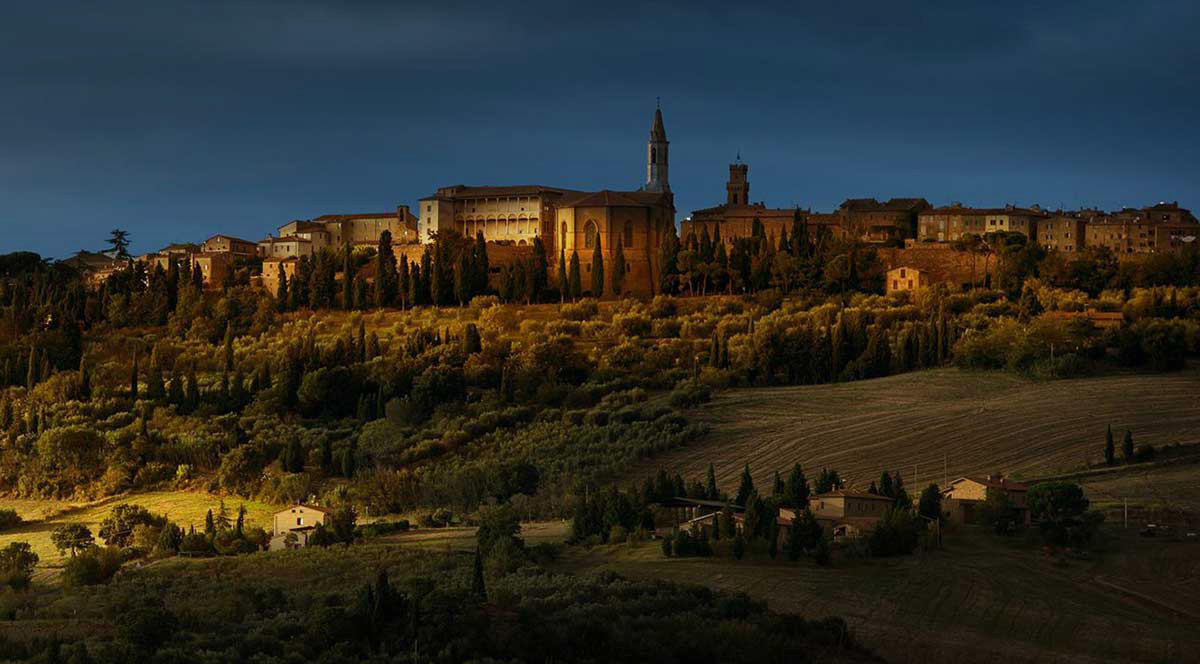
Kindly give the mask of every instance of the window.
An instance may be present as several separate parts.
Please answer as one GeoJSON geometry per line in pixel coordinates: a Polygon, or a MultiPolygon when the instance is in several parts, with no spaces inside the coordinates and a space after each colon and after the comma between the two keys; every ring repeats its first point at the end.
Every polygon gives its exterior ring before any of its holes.
{"type": "Polygon", "coordinates": [[[902,278],[906,277],[906,273],[905,269],[902,268],[900,271],[900,277],[902,278]]]}
{"type": "Polygon", "coordinates": [[[565,246],[565,239],[567,235],[567,224],[564,220],[561,225],[561,238],[562,246],[565,246]]]}
{"type": "Polygon", "coordinates": [[[898,280],[893,280],[892,285],[893,290],[898,290],[898,280]]]}
{"type": "Polygon", "coordinates": [[[303,523],[303,518],[301,517],[297,517],[296,521],[297,525],[302,525],[303,523]]]}
{"type": "Polygon", "coordinates": [[[627,221],[624,227],[623,238],[624,248],[633,247],[634,237],[634,231],[632,221],[627,221]]]}
{"type": "Polygon", "coordinates": [[[594,248],[597,240],[597,228],[595,222],[589,219],[585,226],[585,248],[590,249],[594,248]]]}
{"type": "Polygon", "coordinates": [[[656,147],[652,147],[651,150],[651,163],[657,164],[657,152],[656,147]]]}

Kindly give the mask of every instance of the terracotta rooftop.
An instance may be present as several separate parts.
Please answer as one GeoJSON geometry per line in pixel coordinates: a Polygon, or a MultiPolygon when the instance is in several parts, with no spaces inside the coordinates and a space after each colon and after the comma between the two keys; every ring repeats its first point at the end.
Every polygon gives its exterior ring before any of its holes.
{"type": "Polygon", "coordinates": [[[580,193],[574,190],[538,185],[488,186],[471,186],[461,184],[440,188],[432,195],[419,200],[433,200],[442,199],[449,200],[494,197],[531,196],[546,194],[559,194],[557,195],[580,193]]]}
{"type": "Polygon", "coordinates": [[[812,496],[816,498],[833,498],[837,497],[850,498],[881,500],[892,502],[894,499],[890,497],[871,493],[863,491],[859,491],[843,489],[837,490],[812,496]]]}
{"type": "Polygon", "coordinates": [[[964,481],[971,481],[990,488],[998,488],[1007,490],[1024,491],[1028,490],[1028,485],[1024,483],[1018,482],[999,476],[965,476],[950,482],[950,487],[964,481]]]}
{"type": "Polygon", "coordinates": [[[288,235],[290,236],[276,237],[269,237],[260,241],[259,244],[285,242],[300,242],[311,243],[311,240],[294,235],[288,235]]]}
{"type": "Polygon", "coordinates": [[[881,202],[873,198],[846,199],[838,209],[857,211],[916,211],[922,208],[929,208],[929,202],[923,198],[892,198],[885,202],[881,202]]]}
{"type": "Polygon", "coordinates": [[[238,242],[250,244],[254,243],[240,238],[221,234],[211,236],[206,242],[218,239],[227,239],[233,242],[238,242]]]}
{"type": "Polygon", "coordinates": [[[646,207],[666,204],[667,199],[665,194],[660,192],[621,191],[602,190],[595,192],[580,193],[576,195],[565,197],[556,204],[561,208],[572,207],[646,207]]]}

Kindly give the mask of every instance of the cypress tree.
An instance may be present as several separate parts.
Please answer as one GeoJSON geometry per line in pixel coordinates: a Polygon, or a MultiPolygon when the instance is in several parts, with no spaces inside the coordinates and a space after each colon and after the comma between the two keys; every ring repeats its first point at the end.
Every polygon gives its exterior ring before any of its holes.
{"type": "Polygon", "coordinates": [[[165,387],[159,360],[157,356],[157,347],[151,352],[150,365],[147,376],[147,397],[153,400],[159,400],[165,398],[165,387]]]}
{"type": "Polygon", "coordinates": [[[391,232],[386,230],[380,234],[378,244],[375,285],[375,304],[377,308],[383,308],[392,305],[396,298],[396,261],[391,242],[391,232]]]}
{"type": "Polygon", "coordinates": [[[224,371],[231,372],[234,367],[234,360],[233,339],[232,324],[227,322],[224,339],[224,371]]]}
{"type": "Polygon", "coordinates": [[[675,232],[674,224],[668,224],[667,230],[659,249],[659,259],[658,292],[666,294],[673,293],[677,285],[678,272],[677,259],[680,248],[679,239],[675,232]]]}
{"type": "Polygon", "coordinates": [[[139,382],[138,369],[138,358],[136,352],[133,357],[133,360],[131,368],[131,372],[130,395],[132,400],[136,401],[138,398],[138,386],[139,382]]]}
{"type": "Polygon", "coordinates": [[[288,307],[289,292],[288,285],[288,279],[282,261],[279,265],[279,272],[276,291],[277,308],[280,313],[287,311],[288,307]]]}
{"type": "Polygon", "coordinates": [[[1123,438],[1122,449],[1123,456],[1126,462],[1128,463],[1132,461],[1134,457],[1134,445],[1132,433],[1130,430],[1126,430],[1123,438]]]}
{"type": "Polygon", "coordinates": [[[601,238],[598,232],[595,237],[595,243],[593,251],[591,277],[591,284],[592,296],[598,299],[602,299],[604,292],[604,263],[601,246],[601,238]]]}
{"type": "Polygon", "coordinates": [[[781,497],[785,494],[785,486],[778,470],[774,471],[774,478],[772,496],[781,497]]]}
{"type": "Polygon", "coordinates": [[[347,239],[344,246],[343,267],[343,280],[342,299],[343,309],[347,311],[352,310],[354,306],[354,293],[353,288],[354,282],[352,266],[352,253],[349,239],[347,239]]]}
{"type": "Polygon", "coordinates": [[[623,289],[623,283],[626,271],[626,264],[623,252],[623,247],[622,240],[618,237],[614,258],[612,281],[612,291],[615,297],[620,297],[623,289]]]}
{"type": "Polygon", "coordinates": [[[167,397],[169,402],[181,408],[184,406],[185,398],[184,390],[181,376],[179,372],[174,372],[171,378],[168,388],[168,393],[167,397]]]}
{"type": "Polygon", "coordinates": [[[419,265],[414,263],[409,265],[411,274],[408,283],[408,306],[413,307],[423,303],[421,296],[421,292],[422,278],[419,265]]]}
{"type": "Polygon", "coordinates": [[[213,514],[210,507],[207,511],[205,519],[205,527],[204,531],[206,535],[212,536],[216,531],[213,514]]]}
{"type": "Polygon", "coordinates": [[[579,257],[577,251],[573,251],[569,267],[569,284],[570,296],[573,300],[577,300],[582,294],[581,273],[579,257]]]}
{"type": "Polygon", "coordinates": [[[785,484],[784,499],[783,504],[798,510],[807,507],[810,491],[807,479],[799,463],[796,463],[793,468],[785,484]]]}
{"type": "Polygon", "coordinates": [[[454,273],[454,287],[456,298],[460,306],[464,306],[469,302],[471,295],[471,286],[472,276],[470,272],[466,251],[460,253],[454,273]]]}
{"type": "Polygon", "coordinates": [[[755,493],[755,489],[748,463],[746,463],[740,481],[738,492],[735,500],[735,504],[743,507],[747,507],[746,502],[751,495],[755,493]]]}
{"type": "Polygon", "coordinates": [[[200,394],[194,364],[189,370],[187,378],[186,393],[185,399],[186,403],[186,407],[188,411],[195,410],[200,404],[200,394]]]}
{"type": "Polygon", "coordinates": [[[560,249],[560,258],[558,262],[558,288],[560,295],[560,303],[564,303],[568,294],[569,286],[566,267],[565,253],[565,249],[560,249]]]}
{"type": "Polygon", "coordinates": [[[884,471],[881,476],[879,484],[879,491],[880,495],[895,498],[895,492],[891,475],[886,471],[884,471]]]}
{"type": "Polygon", "coordinates": [[[482,229],[476,233],[473,265],[475,274],[474,279],[473,290],[477,293],[481,294],[487,292],[489,287],[489,282],[490,266],[486,242],[482,229]]]}
{"type": "Polygon", "coordinates": [[[398,272],[398,281],[397,294],[400,301],[400,305],[402,310],[411,304],[411,283],[410,265],[407,257],[407,253],[401,254],[398,272]]]}
{"type": "Polygon", "coordinates": [[[1111,424],[1107,426],[1105,446],[1104,452],[1105,462],[1108,465],[1113,465],[1115,461],[1115,444],[1111,424]]]}
{"type": "Polygon", "coordinates": [[[487,597],[481,553],[477,545],[474,559],[472,593],[482,601],[486,601],[487,597]]]}
{"type": "Polygon", "coordinates": [[[719,494],[715,477],[715,470],[713,464],[710,463],[707,471],[705,493],[705,498],[709,500],[719,500],[719,494]]]}
{"type": "Polygon", "coordinates": [[[39,373],[39,365],[36,348],[31,344],[27,365],[26,388],[31,391],[40,380],[39,373]]]}
{"type": "Polygon", "coordinates": [[[86,401],[90,400],[91,394],[91,383],[90,372],[86,364],[81,363],[79,374],[79,400],[86,401]]]}
{"type": "Polygon", "coordinates": [[[540,236],[535,236],[532,242],[532,265],[529,273],[530,281],[528,287],[530,300],[534,302],[540,301],[543,292],[549,285],[549,270],[548,259],[544,245],[540,236]]]}

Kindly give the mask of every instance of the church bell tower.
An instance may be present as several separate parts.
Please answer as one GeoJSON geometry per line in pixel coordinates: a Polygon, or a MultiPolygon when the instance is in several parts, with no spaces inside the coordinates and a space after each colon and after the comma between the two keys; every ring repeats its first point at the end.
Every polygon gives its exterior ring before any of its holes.
{"type": "Polygon", "coordinates": [[[642,190],[652,192],[670,192],[668,176],[669,149],[662,117],[661,109],[656,103],[656,109],[647,147],[647,180],[642,190]]]}
{"type": "Polygon", "coordinates": [[[748,165],[740,161],[740,151],[736,161],[729,166],[729,179],[727,183],[727,206],[742,206],[749,205],[748,198],[749,193],[748,170],[748,165]]]}

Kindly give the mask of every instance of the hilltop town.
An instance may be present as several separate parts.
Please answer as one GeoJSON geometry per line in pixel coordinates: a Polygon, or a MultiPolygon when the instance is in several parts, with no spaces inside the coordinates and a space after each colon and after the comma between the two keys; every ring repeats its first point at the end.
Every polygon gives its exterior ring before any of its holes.
{"type": "MultiPolygon", "coordinates": [[[[972,207],[956,202],[936,207],[924,198],[851,198],[827,214],[799,208],[773,208],[750,197],[749,166],[739,158],[730,165],[724,204],[693,211],[679,221],[669,180],[669,144],[661,110],[656,108],[646,146],[645,184],[636,190],[584,192],[549,185],[445,186],[419,201],[415,215],[408,205],[398,205],[394,212],[325,215],[285,223],[257,242],[219,234],[200,242],[176,242],[154,252],[130,258],[117,251],[81,251],[67,261],[84,271],[94,287],[135,261],[146,266],[146,273],[178,263],[198,275],[207,289],[252,284],[275,294],[281,277],[291,281],[323,252],[353,254],[355,267],[371,261],[384,238],[396,253],[414,265],[437,239],[451,234],[486,243],[491,281],[495,286],[504,271],[540,253],[551,271],[574,256],[582,263],[583,292],[587,293],[594,253],[609,267],[619,260],[624,265],[621,292],[646,296],[663,292],[664,273],[676,270],[679,250],[690,251],[706,263],[727,268],[739,242],[762,237],[771,247],[794,243],[799,230],[811,244],[834,240],[875,250],[887,275],[882,282],[887,292],[913,290],[938,284],[956,286],[988,282],[996,265],[987,259],[979,272],[978,261],[1017,245],[1033,244],[1067,258],[1102,250],[1121,262],[1135,262],[1156,254],[1179,253],[1200,239],[1200,224],[1191,211],[1172,201],[1108,212],[1095,209],[1049,210],[1038,206],[972,207]]],[[[372,283],[374,271],[362,270],[363,279],[372,283]]]]}

